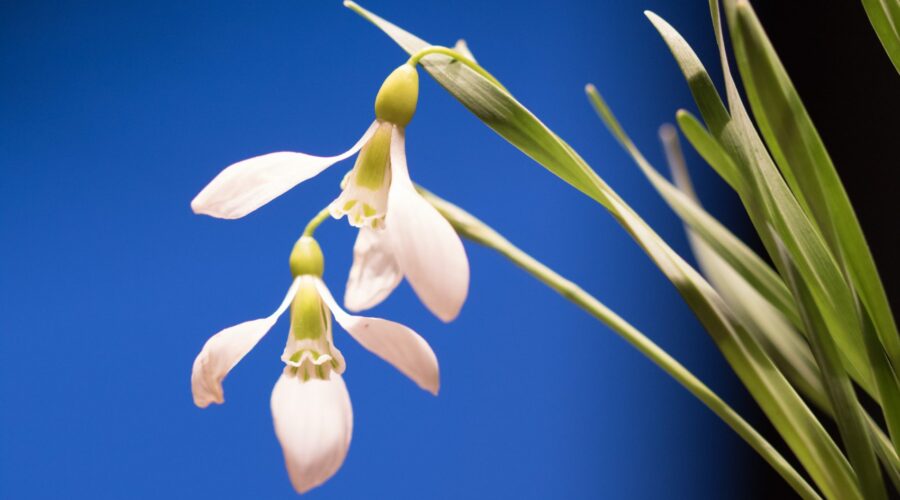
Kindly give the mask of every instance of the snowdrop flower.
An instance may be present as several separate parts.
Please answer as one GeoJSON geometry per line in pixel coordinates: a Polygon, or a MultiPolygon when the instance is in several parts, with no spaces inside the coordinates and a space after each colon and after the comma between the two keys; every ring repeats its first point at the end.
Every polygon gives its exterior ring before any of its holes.
{"type": "Polygon", "coordinates": [[[346,300],[347,307],[355,311],[371,307],[383,300],[405,276],[424,304],[443,321],[449,322],[457,316],[467,295],[469,278],[468,261],[461,241],[450,225],[416,190],[408,171],[405,150],[405,128],[415,113],[418,96],[418,73],[413,65],[405,64],[389,74],[375,98],[376,120],[350,150],[334,157],[320,157],[294,152],[277,152],[241,161],[226,168],[203,189],[190,204],[195,213],[228,219],[243,217],[302,182],[315,176],[330,166],[359,152],[355,165],[345,177],[340,195],[328,206],[333,217],[340,218],[346,216],[350,224],[361,229],[355,252],[357,256],[346,300]]]}
{"type": "Polygon", "coordinates": [[[351,439],[353,420],[350,399],[341,375],[345,369],[344,358],[335,346],[332,334],[332,318],[365,348],[390,363],[424,389],[436,395],[439,388],[439,374],[436,356],[426,341],[406,326],[382,319],[350,315],[340,308],[322,280],[323,257],[316,241],[305,235],[296,244],[290,259],[293,282],[280,306],[272,315],[227,328],[209,339],[194,362],[191,379],[194,402],[200,408],[224,401],[222,381],[227,374],[263,337],[290,306],[291,310],[291,328],[282,358],[285,367],[272,392],[271,407],[276,435],[282,447],[287,470],[295,490],[302,493],[321,484],[335,474],[344,461],[351,439]]]}

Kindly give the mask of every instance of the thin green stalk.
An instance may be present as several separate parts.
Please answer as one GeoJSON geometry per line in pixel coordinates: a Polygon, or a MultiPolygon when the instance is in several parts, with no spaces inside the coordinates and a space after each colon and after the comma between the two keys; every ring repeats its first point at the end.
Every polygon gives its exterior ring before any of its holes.
{"type": "Polygon", "coordinates": [[[311,237],[320,224],[328,218],[330,214],[330,211],[328,207],[322,209],[319,213],[310,220],[304,230],[303,236],[307,236],[311,237]]]}
{"type": "Polygon", "coordinates": [[[549,287],[605,324],[672,377],[714,412],[755,450],[787,481],[802,498],[813,499],[821,498],[813,488],[767,440],[716,394],[676,360],[634,327],[580,287],[557,273],[515,246],[494,230],[464,210],[420,188],[424,197],[442,213],[460,235],[496,251],[549,287]]]}
{"type": "MultiPolygon", "coordinates": [[[[468,67],[501,88],[505,89],[497,79],[486,70],[475,62],[462,54],[456,50],[441,46],[429,46],[417,52],[410,57],[406,63],[415,66],[424,57],[430,54],[438,54],[445,55],[452,58],[468,67]]],[[[349,6],[347,3],[344,4],[349,6]]]]}

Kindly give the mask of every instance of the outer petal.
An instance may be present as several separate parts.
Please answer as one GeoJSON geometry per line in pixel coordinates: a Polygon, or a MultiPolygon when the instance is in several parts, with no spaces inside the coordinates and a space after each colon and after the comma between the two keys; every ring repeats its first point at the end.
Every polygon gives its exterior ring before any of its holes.
{"type": "Polygon", "coordinates": [[[213,402],[220,404],[224,402],[222,381],[229,372],[259,341],[272,327],[289,306],[299,287],[300,281],[296,278],[279,307],[272,315],[265,318],[248,321],[225,329],[208,339],[193,364],[191,382],[194,404],[203,409],[213,402]]]}
{"type": "Polygon", "coordinates": [[[421,387],[435,395],[438,393],[440,382],[437,358],[427,342],[413,330],[401,324],[383,319],[350,315],[337,304],[324,282],[318,279],[317,284],[320,295],[333,314],[338,323],[365,348],[391,364],[421,387]]]}
{"type": "Polygon", "coordinates": [[[361,228],[355,243],[353,251],[354,257],[345,292],[344,303],[348,310],[355,312],[371,308],[382,302],[397,286],[402,279],[402,274],[392,252],[386,229],[361,228]]]}
{"type": "Polygon", "coordinates": [[[459,237],[447,220],[430,204],[418,194],[409,176],[406,162],[404,130],[398,126],[393,136],[391,148],[391,165],[393,178],[390,190],[386,223],[395,257],[402,271],[424,304],[444,322],[452,321],[458,315],[467,295],[469,279],[469,265],[463,245],[459,237]]]}
{"type": "Polygon", "coordinates": [[[234,219],[242,217],[266,204],[298,184],[315,176],[330,166],[358,152],[375,131],[377,123],[373,123],[359,141],[349,150],[337,156],[329,157],[321,157],[292,152],[277,152],[248,159],[229,166],[216,176],[191,202],[191,207],[195,213],[226,219],[234,219]]]}
{"type": "Polygon", "coordinates": [[[301,494],[325,482],[339,469],[345,458],[351,441],[353,422],[352,409],[347,389],[341,376],[333,371],[328,380],[312,379],[305,382],[290,373],[288,367],[276,383],[271,396],[271,407],[276,435],[282,447],[288,473],[296,491],[301,494]]]}

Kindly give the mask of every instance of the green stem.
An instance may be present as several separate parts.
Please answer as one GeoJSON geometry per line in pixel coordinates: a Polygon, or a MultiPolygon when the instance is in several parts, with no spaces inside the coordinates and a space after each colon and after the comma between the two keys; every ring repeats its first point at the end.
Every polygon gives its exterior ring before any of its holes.
{"type": "Polygon", "coordinates": [[[477,63],[454,50],[443,46],[429,46],[417,52],[411,56],[407,63],[414,66],[419,63],[422,58],[430,54],[438,54],[445,55],[452,58],[468,67],[480,75],[505,91],[505,87],[492,75],[477,63]]]}
{"type": "Polygon", "coordinates": [[[320,224],[330,216],[330,212],[328,207],[322,209],[319,213],[310,220],[304,230],[303,236],[311,237],[320,224]]]}
{"type": "Polygon", "coordinates": [[[576,284],[568,280],[521,250],[491,228],[464,210],[419,187],[422,194],[451,224],[460,235],[496,251],[549,287],[605,324],[672,377],[714,412],[768,462],[794,489],[803,499],[821,499],[813,488],[767,440],[716,394],[686,368],[638,330],[576,284]]]}

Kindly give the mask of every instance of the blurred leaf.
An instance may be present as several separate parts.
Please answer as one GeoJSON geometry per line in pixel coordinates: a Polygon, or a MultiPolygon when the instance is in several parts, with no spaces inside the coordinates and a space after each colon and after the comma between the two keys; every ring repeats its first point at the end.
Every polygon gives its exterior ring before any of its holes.
{"type": "Polygon", "coordinates": [[[896,0],[862,0],[862,3],[870,22],[896,70],[900,73],[900,1],[896,0]]]}

